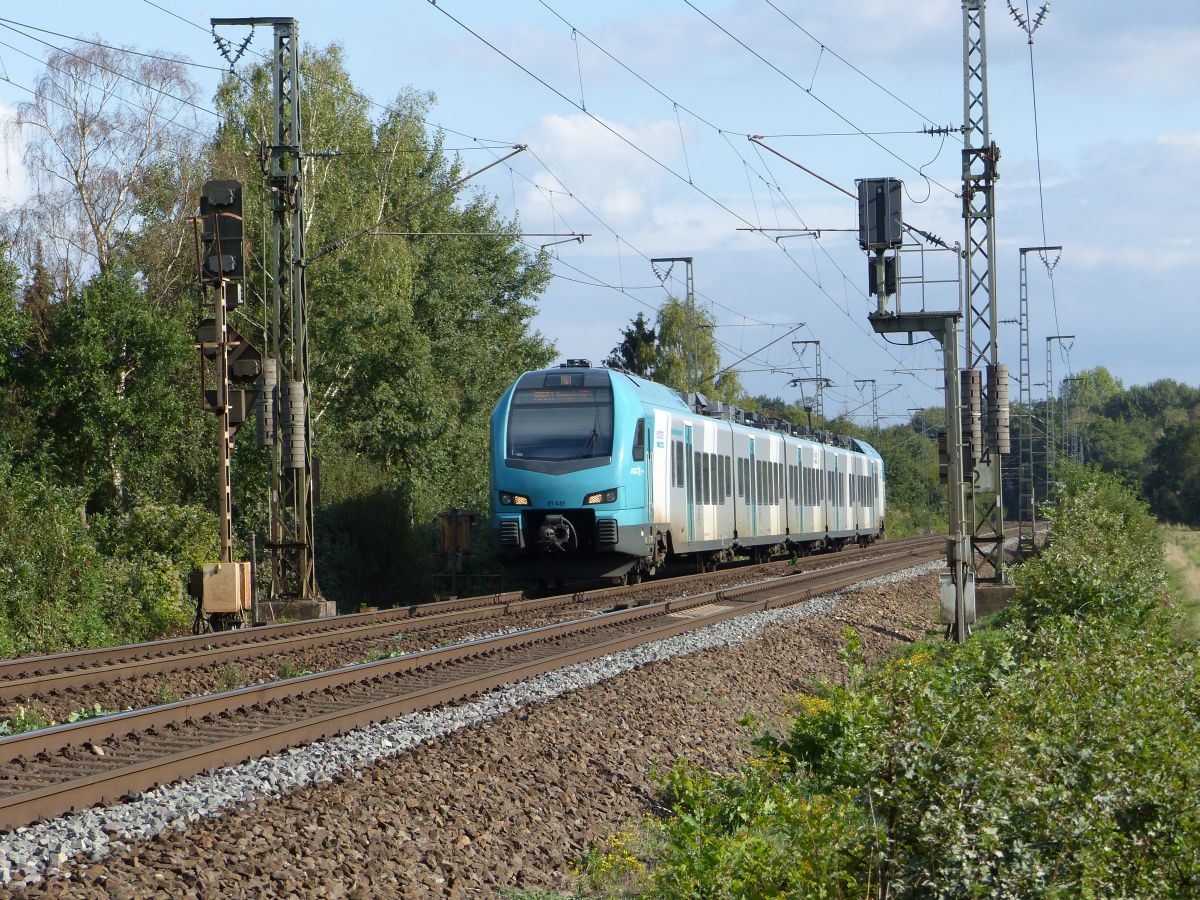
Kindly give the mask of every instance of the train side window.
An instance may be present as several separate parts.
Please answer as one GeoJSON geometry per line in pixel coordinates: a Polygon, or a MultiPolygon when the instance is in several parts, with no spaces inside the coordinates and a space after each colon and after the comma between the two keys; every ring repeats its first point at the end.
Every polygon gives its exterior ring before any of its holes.
{"type": "Polygon", "coordinates": [[[645,418],[640,418],[636,422],[634,440],[632,450],[632,459],[635,461],[643,461],[645,458],[645,418]]]}
{"type": "Polygon", "coordinates": [[[705,493],[705,502],[714,505],[717,501],[716,493],[715,468],[714,464],[715,460],[714,454],[706,452],[705,457],[706,480],[705,493]]]}
{"type": "Polygon", "coordinates": [[[775,492],[775,501],[776,505],[780,504],[783,496],[783,463],[774,463],[776,491],[775,492]]]}
{"type": "Polygon", "coordinates": [[[733,491],[733,475],[732,471],[733,467],[733,457],[728,455],[725,458],[725,492],[728,497],[732,497],[733,491]]]}

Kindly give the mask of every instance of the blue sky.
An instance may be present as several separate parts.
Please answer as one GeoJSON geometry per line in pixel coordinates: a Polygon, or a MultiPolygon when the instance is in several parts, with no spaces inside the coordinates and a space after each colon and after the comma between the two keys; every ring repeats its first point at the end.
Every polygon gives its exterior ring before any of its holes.
{"type": "MultiPolygon", "coordinates": [[[[665,293],[645,257],[693,255],[700,302],[716,316],[725,364],[737,362],[751,391],[795,397],[789,378],[812,375],[813,352],[791,347],[792,339],[822,341],[827,413],[870,414],[857,379],[876,379],[882,415],[905,416],[908,408],[938,403],[935,345],[888,347],[867,326],[866,265],[852,233],[856,213],[850,199],[748,142],[744,134],[774,135],[766,143],[850,189],[855,178],[892,175],[906,181],[905,219],[953,241],[962,241],[960,144],[918,133],[924,124],[958,125],[962,118],[961,6],[957,0],[839,3],[785,0],[681,0],[642,2],[415,0],[393,3],[288,3],[285,7],[155,0],[199,29],[144,2],[62,3],[1,13],[27,24],[144,49],[168,49],[209,65],[221,62],[206,30],[209,15],[291,14],[298,18],[304,42],[343,44],[352,77],[378,102],[409,86],[437,93],[432,121],[465,134],[446,138],[472,168],[493,158],[471,137],[530,145],[530,150],[476,182],[528,231],[589,232],[584,243],[558,245],[554,281],[542,301],[535,326],[556,342],[562,356],[602,359],[638,310],[652,315],[665,293]],[[654,158],[648,159],[442,14],[457,18],[654,158]],[[822,235],[778,241],[736,229],[748,225],[822,228],[822,235]],[[704,18],[702,11],[786,74],[775,71],[704,18]],[[596,48],[598,44],[653,85],[645,85],[596,48]]],[[[1103,364],[1128,385],[1165,377],[1200,385],[1199,318],[1187,286],[1200,254],[1188,176],[1200,162],[1200,105],[1192,71],[1200,57],[1200,7],[1193,3],[1095,1],[1056,3],[1034,37],[1046,239],[1065,246],[1052,285],[1035,260],[1030,279],[1033,380],[1043,381],[1046,334],[1076,333],[1069,356],[1055,354],[1055,376],[1103,364]]],[[[1002,151],[996,221],[1000,317],[1016,318],[1018,247],[1042,244],[1027,38],[1010,18],[1005,0],[988,0],[991,132],[1002,151]]],[[[38,64],[1,45],[0,58],[11,81],[32,86],[38,64]]],[[[22,177],[8,150],[0,190],[19,198],[22,177]]],[[[1017,372],[1017,328],[1005,325],[1000,333],[1001,354],[1017,372]]],[[[953,307],[957,291],[944,285],[927,289],[929,308],[953,307]]],[[[40,58],[45,48],[8,30],[0,39],[40,58]]],[[[0,80],[0,105],[11,109],[28,95],[0,80]]],[[[947,259],[928,256],[928,271],[939,279],[953,273],[947,259]]],[[[920,291],[909,285],[904,307],[920,306],[920,291]]],[[[196,69],[207,94],[216,73],[196,69]]],[[[269,46],[269,32],[259,30],[252,47],[269,46]]],[[[906,276],[920,263],[906,256],[906,276]]]]}

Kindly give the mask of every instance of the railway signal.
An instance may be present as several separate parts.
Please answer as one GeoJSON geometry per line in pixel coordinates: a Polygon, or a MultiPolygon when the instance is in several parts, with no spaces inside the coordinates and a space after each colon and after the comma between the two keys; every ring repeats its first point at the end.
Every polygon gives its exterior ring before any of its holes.
{"type": "Polygon", "coordinates": [[[232,457],[236,436],[257,393],[254,383],[261,371],[261,352],[228,323],[228,311],[241,305],[244,258],[242,211],[242,185],[237,181],[217,180],[206,182],[201,193],[199,214],[193,218],[198,273],[202,284],[212,288],[212,315],[201,320],[195,337],[200,357],[202,408],[218,416],[218,446],[219,456],[218,507],[220,538],[219,560],[194,570],[188,586],[198,605],[193,630],[200,631],[206,624],[218,630],[243,624],[246,613],[251,610],[253,598],[251,563],[234,561],[231,488],[232,457]]]}

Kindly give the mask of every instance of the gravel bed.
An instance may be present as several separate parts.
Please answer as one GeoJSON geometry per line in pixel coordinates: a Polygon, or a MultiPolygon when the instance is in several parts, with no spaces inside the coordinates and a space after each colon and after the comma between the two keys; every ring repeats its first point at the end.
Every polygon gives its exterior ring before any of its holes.
{"type": "Polygon", "coordinates": [[[146,793],[133,802],[73,815],[0,837],[0,878],[11,885],[38,883],[30,891],[55,896],[137,896],[147,892],[199,896],[293,893],[304,896],[463,895],[509,887],[552,888],[565,886],[566,860],[652,802],[648,770],[683,756],[709,766],[730,766],[747,751],[747,735],[736,722],[746,711],[773,722],[785,711],[781,695],[841,674],[836,652],[845,625],[857,628],[870,654],[921,635],[936,618],[936,575],[944,565],[933,563],[788,608],[758,613],[537,677],[454,707],[413,714],[337,738],[146,793]]]}

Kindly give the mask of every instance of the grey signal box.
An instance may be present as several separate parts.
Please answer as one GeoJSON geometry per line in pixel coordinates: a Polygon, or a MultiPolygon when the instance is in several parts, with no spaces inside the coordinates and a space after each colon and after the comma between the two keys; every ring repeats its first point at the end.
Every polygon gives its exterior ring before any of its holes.
{"type": "Polygon", "coordinates": [[[902,247],[903,239],[903,225],[901,211],[902,180],[892,178],[871,178],[857,180],[859,237],[860,247],[868,251],[880,251],[902,247]]]}

